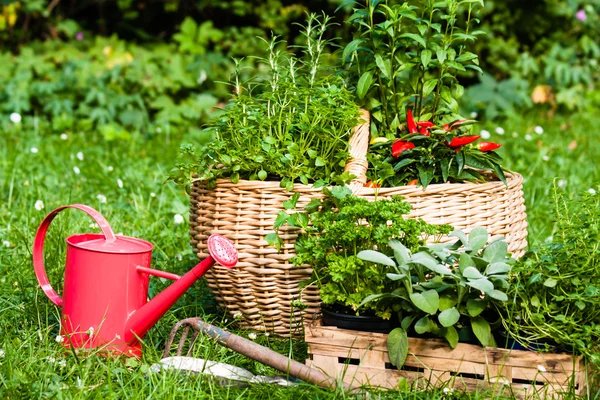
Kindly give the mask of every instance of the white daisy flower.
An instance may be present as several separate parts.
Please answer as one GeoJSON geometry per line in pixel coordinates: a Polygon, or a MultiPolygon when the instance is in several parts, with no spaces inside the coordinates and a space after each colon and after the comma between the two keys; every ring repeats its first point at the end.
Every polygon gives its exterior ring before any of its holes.
{"type": "Polygon", "coordinates": [[[472,112],[471,112],[470,116],[473,120],[474,119],[478,117],[478,113],[474,111],[472,112]]]}
{"type": "Polygon", "coordinates": [[[66,360],[63,359],[59,361],[58,362],[57,364],[62,368],[66,367],[67,363],[66,364],[66,360]]]}
{"type": "Polygon", "coordinates": [[[497,127],[495,130],[496,133],[500,135],[504,135],[505,134],[505,130],[501,127],[497,127]]]}
{"type": "Polygon", "coordinates": [[[553,236],[551,235],[549,236],[545,239],[546,240],[544,241],[549,243],[553,241],[553,236]]]}
{"type": "Polygon", "coordinates": [[[89,224],[89,227],[95,229],[99,228],[99,225],[97,223],[93,222],[89,224]]]}
{"type": "Polygon", "coordinates": [[[61,335],[57,335],[55,339],[56,342],[59,343],[63,343],[65,340],[66,339],[62,336],[61,335]]]}
{"type": "Polygon", "coordinates": [[[78,160],[83,161],[84,159],[84,155],[81,151],[77,153],[76,156],[78,160]]]}
{"type": "Polygon", "coordinates": [[[550,157],[547,155],[545,155],[541,158],[545,161],[549,161],[550,157]]]}
{"type": "Polygon", "coordinates": [[[592,195],[596,195],[596,190],[592,188],[591,188],[587,190],[588,193],[592,195]]]}
{"type": "Polygon", "coordinates": [[[102,194],[99,194],[95,197],[97,198],[99,202],[103,204],[107,202],[107,200],[106,196],[102,194]]]}
{"type": "Polygon", "coordinates": [[[111,172],[115,169],[111,166],[108,166],[107,169],[110,173],[111,172]]]}
{"type": "Polygon", "coordinates": [[[248,338],[252,340],[256,340],[257,338],[257,334],[253,332],[252,332],[248,334],[248,338]]]}
{"type": "Polygon", "coordinates": [[[44,204],[42,200],[37,200],[34,205],[35,209],[39,211],[43,209],[44,208],[44,204]]]}
{"type": "Polygon", "coordinates": [[[81,171],[80,170],[76,165],[74,168],[73,166],[73,169],[74,173],[78,175],[78,173],[79,175],[81,171]]]}
{"type": "Polygon", "coordinates": [[[525,140],[530,141],[534,138],[529,134],[526,134],[525,136],[525,140]]]}
{"type": "Polygon", "coordinates": [[[3,246],[8,248],[12,246],[11,242],[6,240],[5,240],[2,242],[3,246]]]}
{"type": "Polygon", "coordinates": [[[486,130],[482,130],[480,133],[481,138],[484,139],[489,139],[491,136],[490,132],[486,130]]]}
{"type": "Polygon", "coordinates": [[[558,181],[557,184],[559,188],[564,188],[566,187],[568,182],[566,181],[568,180],[562,179],[558,181]]]}
{"type": "Polygon", "coordinates": [[[80,377],[77,377],[76,381],[76,385],[78,388],[82,388],[83,386],[82,381],[80,377]]]}
{"type": "Polygon", "coordinates": [[[238,311],[239,312],[235,312],[233,315],[234,320],[235,319],[239,319],[242,318],[242,313],[238,311]]]}
{"type": "Polygon", "coordinates": [[[534,128],[534,132],[539,135],[543,134],[544,132],[544,131],[543,127],[539,126],[537,126],[534,128]]]}
{"type": "Polygon", "coordinates": [[[117,184],[119,188],[123,188],[123,182],[119,177],[117,180],[117,184]]]}
{"type": "Polygon", "coordinates": [[[543,373],[548,371],[546,369],[543,365],[538,365],[537,367],[538,371],[543,373]]]}
{"type": "Polygon", "coordinates": [[[33,147],[30,149],[31,153],[35,154],[39,152],[39,150],[37,148],[33,147]]]}
{"type": "Polygon", "coordinates": [[[22,118],[20,114],[15,112],[10,114],[10,119],[14,124],[18,124],[21,122],[22,118]]]}
{"type": "Polygon", "coordinates": [[[5,356],[5,351],[2,349],[0,349],[0,358],[4,358],[5,356]]]}
{"type": "Polygon", "coordinates": [[[157,127],[156,130],[157,133],[161,133],[162,131],[163,130],[159,127],[157,127]]]}
{"type": "Polygon", "coordinates": [[[150,195],[150,197],[156,197],[156,194],[153,192],[151,192],[150,195]]]}
{"type": "Polygon", "coordinates": [[[174,223],[177,224],[182,224],[184,221],[184,219],[182,215],[180,214],[175,214],[174,217],[174,223]]]}
{"type": "Polygon", "coordinates": [[[270,333],[269,332],[265,332],[264,335],[265,337],[269,337],[270,335],[270,333]]]}
{"type": "Polygon", "coordinates": [[[454,388],[445,387],[443,390],[443,393],[446,394],[452,394],[454,392],[454,388]]]}
{"type": "Polygon", "coordinates": [[[65,133],[64,133],[60,135],[60,137],[62,140],[66,140],[68,139],[68,135],[65,133]]]}

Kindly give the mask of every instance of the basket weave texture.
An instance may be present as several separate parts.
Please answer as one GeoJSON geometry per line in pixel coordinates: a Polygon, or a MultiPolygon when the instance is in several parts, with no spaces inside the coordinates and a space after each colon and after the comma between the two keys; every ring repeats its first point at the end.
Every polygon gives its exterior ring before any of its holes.
{"type": "MultiPolygon", "coordinates": [[[[239,262],[233,270],[216,265],[204,275],[219,304],[230,312],[246,328],[271,332],[284,336],[302,334],[302,318],[310,318],[319,311],[320,299],[316,287],[311,285],[300,288],[300,284],[311,277],[311,267],[296,267],[288,261],[294,256],[294,243],[298,233],[296,229],[284,228],[279,232],[283,242],[280,253],[263,239],[271,232],[278,212],[284,209],[282,204],[295,192],[301,194],[298,204],[299,210],[311,200],[322,196],[321,190],[297,183],[291,193],[280,187],[279,182],[241,180],[235,184],[226,179],[218,179],[214,188],[209,188],[201,181],[194,182],[191,194],[190,225],[191,243],[195,248],[200,259],[208,257],[206,241],[213,232],[224,235],[234,242],[239,253],[239,262]],[[294,300],[300,300],[309,307],[303,310],[293,306],[294,300]]],[[[398,195],[404,196],[413,208],[409,216],[421,218],[430,223],[449,224],[455,228],[467,232],[476,227],[486,227],[491,235],[504,235],[511,253],[517,257],[522,255],[527,245],[527,227],[521,175],[507,172],[508,189],[501,181],[483,183],[439,184],[428,185],[427,190],[414,186],[375,189],[365,187],[367,166],[366,156],[369,140],[369,114],[363,113],[362,117],[366,122],[358,125],[350,142],[350,158],[345,168],[357,177],[351,186],[355,194],[370,200],[398,195]]],[[[450,240],[442,238],[442,242],[450,240]]]]}

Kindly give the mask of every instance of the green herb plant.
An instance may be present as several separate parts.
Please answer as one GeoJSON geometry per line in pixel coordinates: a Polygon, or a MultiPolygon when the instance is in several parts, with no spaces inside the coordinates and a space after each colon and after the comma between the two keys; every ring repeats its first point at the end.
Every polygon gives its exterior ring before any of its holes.
{"type": "Polygon", "coordinates": [[[266,80],[242,82],[239,72],[235,74],[232,84],[233,98],[220,117],[207,128],[214,136],[214,140],[205,147],[198,149],[190,145],[182,147],[182,154],[185,158],[172,173],[172,179],[181,182],[188,182],[194,179],[212,181],[217,178],[227,177],[236,183],[239,179],[262,180],[273,179],[280,180],[281,187],[291,190],[295,181],[324,183],[348,181],[350,174],[343,172],[348,153],[348,140],[353,127],[359,122],[359,111],[350,91],[345,88],[343,79],[328,68],[332,56],[326,51],[331,42],[326,39],[327,30],[333,25],[329,17],[310,14],[303,29],[304,44],[292,49],[279,49],[284,44],[275,38],[267,42],[267,56],[259,62],[261,68],[265,69],[266,80]],[[302,54],[298,59],[294,52],[302,54]]]}
{"type": "Polygon", "coordinates": [[[431,334],[445,339],[453,349],[459,341],[459,330],[464,329],[473,334],[483,346],[496,346],[490,322],[494,323],[500,319],[496,308],[507,300],[508,276],[513,260],[507,255],[507,244],[502,237],[490,239],[486,228],[474,228],[468,237],[461,231],[454,231],[450,235],[459,239],[456,243],[422,245],[415,254],[395,239],[388,243],[394,252],[394,259],[376,250],[364,250],[357,254],[358,258],[366,262],[385,267],[388,282],[384,286],[389,290],[365,297],[359,307],[386,300],[398,314],[402,326],[390,333],[388,340],[389,353],[393,364],[399,367],[403,365],[408,351],[408,333],[413,329],[418,334],[431,334]]]}
{"type": "Polygon", "coordinates": [[[514,268],[514,281],[509,295],[512,303],[506,304],[503,314],[503,323],[508,333],[526,346],[550,341],[568,348],[572,348],[575,353],[586,355],[596,366],[600,364],[600,197],[587,193],[578,199],[570,199],[556,187],[553,195],[555,228],[552,240],[525,255],[514,268]]]}
{"type": "MultiPolygon", "coordinates": [[[[291,260],[297,266],[308,265],[313,268],[313,283],[318,286],[323,303],[327,305],[337,305],[358,313],[358,307],[364,298],[390,289],[393,282],[386,279],[387,267],[365,262],[358,257],[359,251],[376,247],[382,251],[391,253],[388,243],[391,239],[395,239],[413,250],[423,243],[424,238],[448,233],[452,228],[446,225],[441,226],[429,224],[420,219],[405,218],[412,206],[397,195],[390,199],[379,199],[373,202],[354,196],[349,188],[342,186],[337,186],[330,189],[324,189],[324,198],[315,199],[305,206],[304,211],[289,214],[284,211],[280,212],[275,228],[277,229],[286,224],[303,230],[296,241],[295,246],[296,256],[291,260]]],[[[390,319],[393,310],[385,301],[373,302],[363,309],[363,313],[373,313],[385,319],[390,319]]],[[[294,197],[287,206],[291,208],[295,207],[294,197]]]]}

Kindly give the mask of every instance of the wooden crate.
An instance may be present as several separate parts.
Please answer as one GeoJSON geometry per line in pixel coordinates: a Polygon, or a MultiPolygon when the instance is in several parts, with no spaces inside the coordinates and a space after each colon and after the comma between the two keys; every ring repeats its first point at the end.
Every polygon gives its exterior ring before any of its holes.
{"type": "Polygon", "coordinates": [[[581,358],[565,354],[556,354],[483,347],[460,343],[453,351],[444,340],[409,338],[409,354],[403,367],[399,370],[391,365],[387,351],[387,335],[341,329],[314,324],[305,326],[305,339],[308,345],[307,365],[321,370],[333,378],[358,386],[364,385],[391,388],[397,388],[400,378],[405,378],[410,382],[420,387],[434,385],[470,391],[482,389],[491,390],[494,395],[515,395],[521,399],[533,395],[537,398],[563,398],[560,394],[574,390],[577,395],[587,395],[587,370],[581,358]]]}

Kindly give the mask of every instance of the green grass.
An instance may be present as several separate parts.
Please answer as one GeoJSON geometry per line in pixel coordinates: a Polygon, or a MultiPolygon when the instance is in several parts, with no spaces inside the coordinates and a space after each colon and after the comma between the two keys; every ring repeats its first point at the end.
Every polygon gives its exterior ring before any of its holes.
{"type": "MultiPolygon", "coordinates": [[[[183,188],[163,183],[174,161],[181,138],[137,138],[131,141],[106,143],[91,131],[69,134],[67,140],[28,128],[14,126],[0,122],[0,348],[5,353],[0,358],[0,398],[235,398],[248,399],[275,398],[318,399],[345,398],[342,392],[322,390],[309,385],[287,388],[256,385],[245,389],[224,388],[205,378],[174,373],[148,374],[148,367],[160,359],[168,332],[176,321],[186,317],[201,316],[219,326],[234,330],[243,335],[219,310],[202,282],[193,286],[145,338],[144,355],[141,360],[106,359],[101,357],[74,358],[57,343],[59,309],[53,306],[38,288],[31,261],[31,248],[36,229],[47,212],[61,205],[76,203],[88,204],[102,212],[116,232],[148,240],[155,245],[153,268],[184,274],[196,261],[188,240],[188,223],[176,224],[173,216],[180,213],[187,220],[188,198],[183,188]],[[43,201],[44,208],[36,211],[35,202],[43,201]],[[99,201],[99,195],[106,196],[106,204],[99,201]],[[82,151],[83,161],[76,156],[82,151]]],[[[592,188],[598,190],[598,171],[595,161],[600,155],[596,128],[600,119],[578,115],[550,120],[538,118],[517,119],[500,124],[506,133],[501,136],[494,133],[495,125],[485,126],[492,134],[491,140],[505,143],[502,152],[506,159],[505,166],[520,172],[526,177],[525,190],[530,226],[530,240],[533,245],[543,242],[552,232],[550,192],[555,178],[567,181],[564,190],[574,193],[592,188]],[[532,131],[538,124],[546,131],[540,136],[532,131]],[[578,148],[568,149],[571,141],[576,141],[578,148]],[[533,136],[531,141],[523,139],[526,134],[533,136]]],[[[90,226],[91,220],[79,211],[68,210],[54,220],[46,244],[47,270],[51,281],[60,291],[65,251],[64,238],[71,234],[98,230],[90,226]]],[[[195,355],[244,367],[257,374],[273,375],[277,372],[202,338],[196,345],[195,355]]],[[[485,393],[444,395],[440,389],[426,392],[373,392],[373,398],[486,398],[485,393]]],[[[305,355],[302,343],[259,335],[258,342],[301,360],[305,355]]],[[[152,296],[167,284],[153,277],[150,290],[152,296]]]]}

